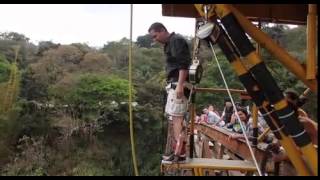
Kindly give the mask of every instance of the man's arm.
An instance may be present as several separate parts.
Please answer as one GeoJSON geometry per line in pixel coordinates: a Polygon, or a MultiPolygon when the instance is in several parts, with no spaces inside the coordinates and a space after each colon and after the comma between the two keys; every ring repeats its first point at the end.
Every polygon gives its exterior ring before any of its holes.
{"type": "Polygon", "coordinates": [[[184,91],[184,87],[183,85],[187,78],[188,74],[188,70],[182,69],[180,69],[179,72],[179,77],[177,86],[175,92],[176,90],[177,97],[178,99],[182,98],[184,94],[183,95],[184,91]]]}
{"type": "Polygon", "coordinates": [[[218,126],[221,121],[223,121],[222,117],[221,119],[220,117],[217,122],[214,123],[214,125],[218,126]]]}
{"type": "Polygon", "coordinates": [[[228,140],[233,139],[245,139],[243,134],[235,133],[233,133],[229,135],[228,140]]]}
{"type": "Polygon", "coordinates": [[[187,78],[188,74],[188,69],[191,63],[191,58],[188,45],[186,40],[182,38],[176,38],[173,43],[171,51],[172,51],[172,55],[176,58],[176,62],[178,65],[179,72],[179,76],[178,83],[176,89],[177,98],[179,99],[183,97],[183,89],[184,89],[183,85],[187,78]]]}

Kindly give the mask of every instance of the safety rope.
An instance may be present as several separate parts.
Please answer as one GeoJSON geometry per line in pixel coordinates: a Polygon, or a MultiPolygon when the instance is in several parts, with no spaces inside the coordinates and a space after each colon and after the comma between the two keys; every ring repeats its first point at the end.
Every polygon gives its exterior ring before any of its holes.
{"type": "MultiPolygon", "coordinates": [[[[165,134],[166,131],[164,127],[165,122],[166,118],[165,113],[165,109],[167,96],[165,91],[163,89],[162,92],[162,100],[161,98],[162,106],[162,112],[161,129],[161,146],[159,154],[163,153],[164,152],[167,150],[164,151],[164,150],[166,147],[166,138],[164,137],[168,137],[165,134]]],[[[167,123],[167,127],[169,127],[169,123],[167,123]]],[[[167,133],[168,135],[168,132],[167,133]]]]}
{"type": "Polygon", "coordinates": [[[132,108],[132,28],[133,10],[133,4],[131,4],[130,7],[130,36],[129,51],[129,55],[128,70],[129,86],[128,88],[129,100],[128,104],[129,108],[129,115],[130,133],[131,146],[132,154],[132,158],[134,169],[135,175],[138,176],[139,176],[139,174],[137,166],[136,155],[135,151],[134,132],[133,127],[132,108]]]}
{"type": "Polygon", "coordinates": [[[257,169],[259,175],[262,176],[262,174],[256,159],[251,146],[250,147],[250,143],[246,134],[246,132],[238,114],[238,112],[233,99],[223,73],[218,60],[212,44],[213,43],[209,42],[211,49],[215,58],[215,60],[217,64],[218,68],[222,78],[227,91],[233,106],[236,113],[235,114],[237,119],[240,124],[243,134],[245,138],[245,140],[247,144],[251,155],[253,159],[255,165],[257,169]]]}

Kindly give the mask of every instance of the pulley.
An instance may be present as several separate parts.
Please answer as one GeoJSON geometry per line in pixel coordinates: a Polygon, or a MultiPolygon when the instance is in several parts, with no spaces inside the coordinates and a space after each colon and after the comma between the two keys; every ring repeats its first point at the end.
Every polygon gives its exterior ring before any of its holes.
{"type": "Polygon", "coordinates": [[[200,39],[205,39],[210,38],[210,40],[211,40],[213,44],[215,44],[220,35],[220,28],[218,26],[211,22],[209,22],[205,24],[201,26],[200,26],[196,34],[196,36],[200,39]]]}
{"type": "Polygon", "coordinates": [[[198,60],[196,56],[193,60],[192,64],[189,68],[189,82],[192,84],[196,84],[200,83],[202,76],[203,70],[202,65],[201,65],[199,60],[198,60]]]}

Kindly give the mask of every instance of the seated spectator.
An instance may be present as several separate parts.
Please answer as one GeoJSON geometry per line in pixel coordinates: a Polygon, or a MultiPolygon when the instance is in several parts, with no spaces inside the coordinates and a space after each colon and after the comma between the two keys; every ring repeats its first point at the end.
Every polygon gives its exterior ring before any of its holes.
{"type": "Polygon", "coordinates": [[[262,115],[260,111],[258,111],[258,121],[263,128],[265,129],[269,127],[267,123],[262,115]]]}
{"type": "MultiPolygon", "coordinates": [[[[253,130],[252,117],[251,119],[248,115],[248,112],[244,109],[243,108],[239,108],[238,111],[238,115],[242,123],[243,123],[245,132],[249,140],[251,140],[253,137],[253,130]]],[[[234,139],[244,139],[244,136],[242,132],[238,132],[240,133],[235,133],[231,134],[229,138],[234,139]]],[[[264,130],[260,124],[258,122],[258,134],[264,133],[263,132],[264,130]]],[[[240,131],[236,129],[235,128],[236,123],[233,125],[233,129],[235,129],[235,131],[240,131]]],[[[241,127],[237,128],[239,129],[240,128],[241,130],[241,127]]],[[[240,127],[240,124],[239,125],[240,127]]]]}
{"type": "Polygon", "coordinates": [[[220,115],[220,114],[215,107],[211,104],[208,105],[208,110],[213,112],[217,114],[219,117],[220,115]]]}
{"type": "Polygon", "coordinates": [[[217,124],[216,124],[220,119],[220,118],[215,112],[211,111],[206,108],[204,110],[205,115],[206,113],[207,119],[207,124],[212,125],[216,125],[220,126],[221,125],[225,125],[221,123],[217,124]]]}
{"type": "Polygon", "coordinates": [[[216,110],[213,105],[210,104],[208,107],[208,123],[211,124],[222,127],[223,126],[225,125],[224,121],[220,121],[221,118],[219,114],[216,110]]]}
{"type": "Polygon", "coordinates": [[[233,106],[230,99],[228,97],[226,100],[225,98],[223,113],[222,111],[221,120],[222,120],[226,123],[225,124],[229,123],[231,119],[231,117],[233,113],[233,106]]]}
{"type": "Polygon", "coordinates": [[[202,111],[202,114],[200,115],[200,119],[199,123],[207,124],[208,122],[208,117],[206,112],[209,110],[206,108],[205,107],[202,111]]]}
{"type": "Polygon", "coordinates": [[[230,130],[237,133],[242,133],[242,130],[240,124],[237,120],[237,118],[234,112],[231,117],[230,122],[228,124],[227,123],[225,127],[228,129],[232,129],[230,130]]]}
{"type": "Polygon", "coordinates": [[[201,120],[200,115],[196,114],[194,121],[195,119],[195,123],[199,124],[201,120]]]}

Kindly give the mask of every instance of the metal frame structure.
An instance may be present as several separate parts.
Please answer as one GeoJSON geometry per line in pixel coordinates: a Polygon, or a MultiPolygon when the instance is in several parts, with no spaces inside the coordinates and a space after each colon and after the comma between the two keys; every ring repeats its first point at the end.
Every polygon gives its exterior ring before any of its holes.
{"type": "MultiPolygon", "coordinates": [[[[307,25],[308,29],[307,46],[307,68],[303,67],[296,58],[293,57],[247,19],[238,9],[231,5],[227,4],[195,4],[194,7],[198,13],[195,17],[202,17],[211,24],[213,33],[204,38],[204,39],[213,44],[217,44],[225,55],[255,104],[254,114],[259,110],[263,115],[267,123],[274,134],[286,151],[288,156],[299,175],[318,175],[318,154],[303,126],[299,121],[292,108],[289,106],[277,84],[266,67],[259,54],[251,43],[246,34],[253,38],[260,46],[266,49],[279,60],[282,64],[308,87],[313,92],[317,92],[316,65],[316,28],[317,9],[316,5],[308,5],[308,12],[307,25]]],[[[191,99],[191,107],[190,105],[191,119],[190,154],[192,159],[192,148],[194,121],[194,111],[195,93],[191,99]]]]}

